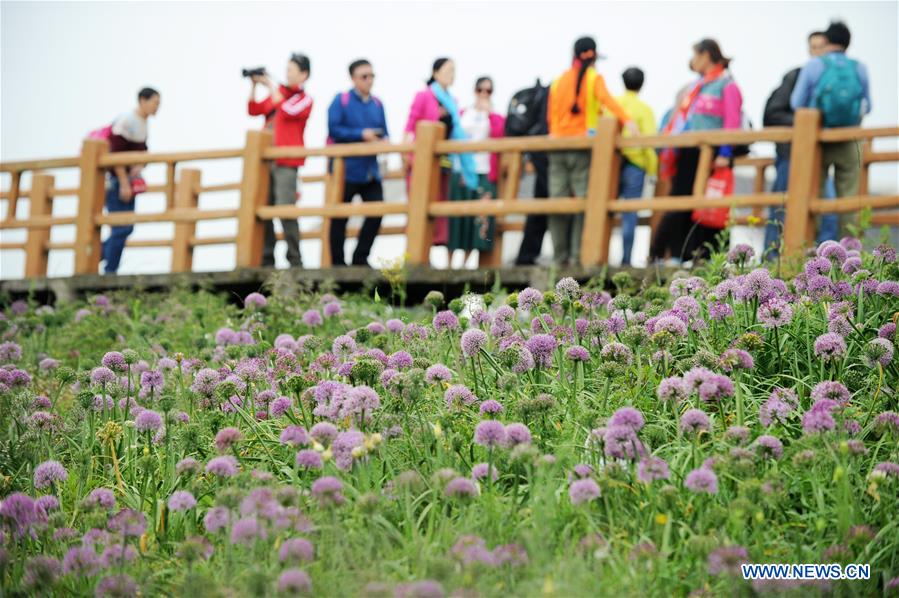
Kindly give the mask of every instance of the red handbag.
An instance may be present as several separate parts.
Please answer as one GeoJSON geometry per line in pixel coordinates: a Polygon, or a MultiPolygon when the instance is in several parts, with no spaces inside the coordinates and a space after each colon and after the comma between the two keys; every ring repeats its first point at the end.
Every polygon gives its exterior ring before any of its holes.
{"type": "MultiPolygon", "coordinates": [[[[705,198],[720,198],[732,195],[734,187],[734,177],[732,169],[727,167],[720,167],[714,169],[707,182],[705,198]]],[[[713,208],[702,208],[693,210],[691,216],[692,221],[708,228],[723,229],[727,226],[730,215],[730,207],[717,207],[713,208]]]]}
{"type": "Polygon", "coordinates": [[[141,176],[134,176],[130,178],[130,184],[132,192],[132,195],[135,195],[146,192],[147,186],[145,179],[141,176]]]}

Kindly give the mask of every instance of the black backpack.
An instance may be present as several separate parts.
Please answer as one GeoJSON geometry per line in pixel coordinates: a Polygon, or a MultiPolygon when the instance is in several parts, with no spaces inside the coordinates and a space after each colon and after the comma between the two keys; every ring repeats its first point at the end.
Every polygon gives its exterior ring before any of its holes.
{"type": "Polygon", "coordinates": [[[509,103],[505,127],[505,135],[510,137],[543,135],[548,132],[546,116],[549,87],[543,86],[538,77],[535,86],[523,89],[514,94],[509,103]]]}

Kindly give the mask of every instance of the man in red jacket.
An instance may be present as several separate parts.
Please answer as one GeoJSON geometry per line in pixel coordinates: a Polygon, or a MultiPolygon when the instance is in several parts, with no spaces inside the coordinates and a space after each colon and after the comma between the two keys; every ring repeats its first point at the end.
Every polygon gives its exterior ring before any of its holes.
{"type": "MultiPolygon", "coordinates": [[[[310,62],[307,56],[300,54],[293,54],[288,61],[285,84],[275,85],[267,75],[254,75],[251,79],[252,84],[248,107],[250,116],[265,115],[265,128],[273,128],[274,146],[304,146],[304,130],[312,108],[313,99],[304,92],[303,86],[310,74],[310,62]],[[270,96],[258,102],[254,99],[258,83],[268,88],[270,96]]],[[[277,160],[271,169],[269,205],[295,205],[297,198],[298,168],[304,164],[303,158],[277,160]]],[[[281,224],[287,246],[287,259],[292,267],[303,267],[299,248],[299,227],[296,219],[281,219],[281,224]]],[[[266,221],[262,267],[273,267],[275,239],[273,221],[266,221]]]]}

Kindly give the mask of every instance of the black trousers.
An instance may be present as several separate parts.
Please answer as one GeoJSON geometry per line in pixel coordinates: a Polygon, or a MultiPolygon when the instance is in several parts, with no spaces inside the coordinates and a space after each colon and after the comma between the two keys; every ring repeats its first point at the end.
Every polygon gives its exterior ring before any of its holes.
{"type": "MultiPolygon", "coordinates": [[[[548,219],[546,215],[540,214],[536,215],[528,215],[525,221],[522,242],[515,263],[517,265],[533,265],[540,255],[545,234],[548,226],[548,219]]],[[[543,153],[536,153],[529,156],[534,167],[536,176],[534,194],[534,198],[548,198],[548,156],[543,153]]]]}
{"type": "MultiPolygon", "coordinates": [[[[678,258],[685,261],[697,258],[707,258],[709,253],[706,243],[713,243],[719,230],[694,223],[691,218],[692,210],[683,212],[666,212],[660,222],[651,244],[650,257],[654,259],[663,259],[668,251],[672,258],[678,258]]],[[[699,148],[681,148],[678,155],[676,172],[672,180],[671,196],[692,196],[699,159],[699,148]]]]}
{"type": "MultiPolygon", "coordinates": [[[[381,224],[381,217],[366,217],[359,234],[357,245],[352,258],[352,265],[368,265],[368,257],[381,224]]],[[[329,239],[333,266],[345,266],[344,247],[346,236],[347,218],[331,219],[329,239]]],[[[350,203],[358,194],[364,202],[375,201],[383,201],[383,190],[381,181],[373,180],[365,183],[345,183],[344,203],[350,203]]]]}

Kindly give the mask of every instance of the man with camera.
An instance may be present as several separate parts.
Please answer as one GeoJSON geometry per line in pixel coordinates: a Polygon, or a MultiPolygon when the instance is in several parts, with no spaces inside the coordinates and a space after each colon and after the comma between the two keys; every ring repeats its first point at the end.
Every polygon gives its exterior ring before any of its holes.
{"type": "MultiPolygon", "coordinates": [[[[331,103],[328,113],[329,143],[375,142],[387,139],[387,128],[384,108],[380,100],[370,93],[375,77],[371,64],[366,59],[359,59],[350,64],[349,72],[353,85],[352,89],[338,94],[331,103]]],[[[383,193],[377,155],[345,158],[345,172],[344,203],[350,203],[357,194],[364,201],[383,201],[383,193]]],[[[365,217],[352,258],[352,265],[367,266],[370,251],[381,224],[381,217],[365,217]]],[[[337,218],[331,220],[329,237],[333,267],[345,266],[344,253],[347,219],[337,218]]]]}
{"type": "MultiPolygon", "coordinates": [[[[248,107],[250,116],[265,115],[265,127],[273,130],[274,146],[304,146],[304,131],[312,109],[313,99],[304,92],[303,86],[310,74],[310,62],[308,57],[302,54],[293,54],[288,61],[286,73],[286,84],[275,85],[263,69],[244,70],[244,76],[251,78],[251,89],[248,107]],[[269,89],[269,96],[261,101],[256,101],[256,89],[259,84],[269,89]]],[[[297,197],[298,168],[304,164],[304,158],[277,159],[271,169],[269,193],[269,205],[295,205],[297,197]]],[[[291,267],[303,267],[299,246],[299,227],[296,219],[280,219],[287,247],[287,259],[291,267]]],[[[266,221],[262,262],[262,267],[273,267],[275,239],[273,221],[266,221]]]]}

